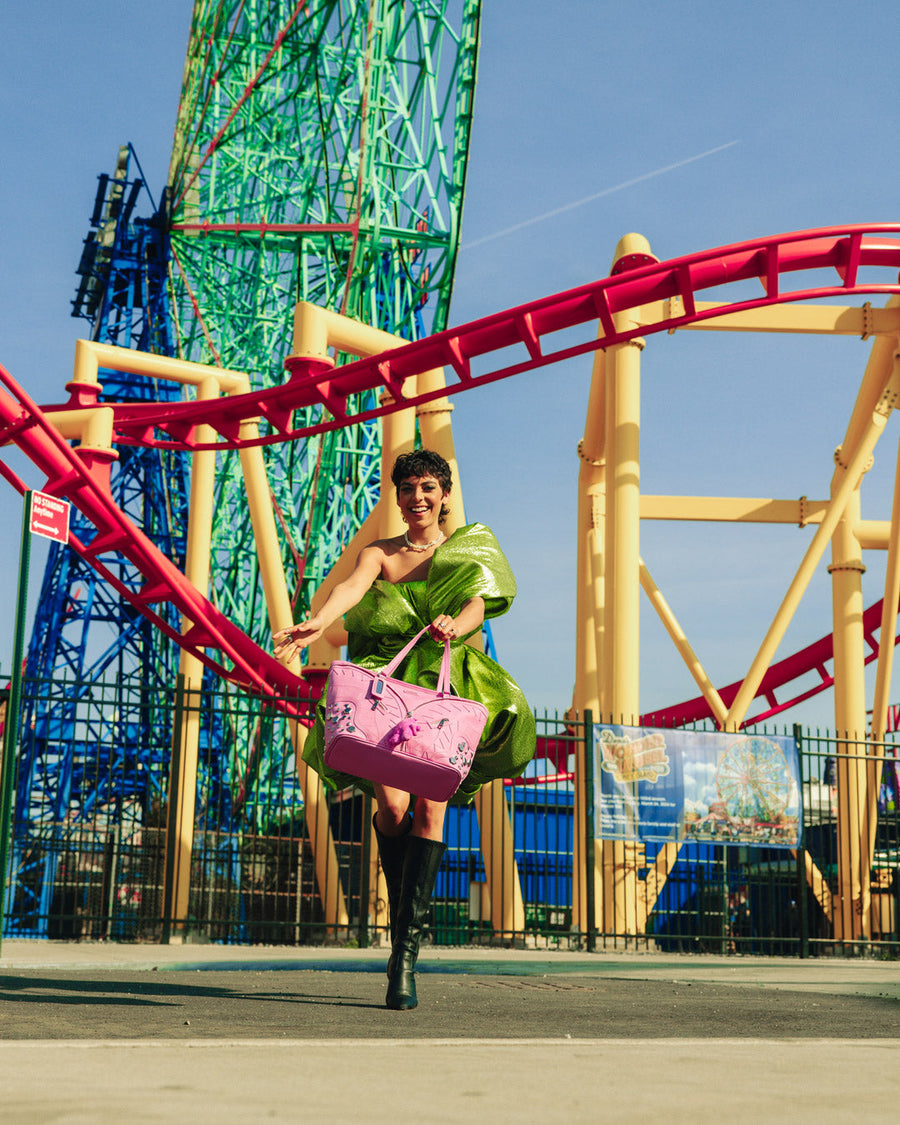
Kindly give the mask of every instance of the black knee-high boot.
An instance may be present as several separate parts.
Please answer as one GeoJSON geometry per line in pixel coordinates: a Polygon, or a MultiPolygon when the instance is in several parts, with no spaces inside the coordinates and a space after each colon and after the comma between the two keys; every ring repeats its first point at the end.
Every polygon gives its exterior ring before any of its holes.
{"type": "Polygon", "coordinates": [[[414,836],[408,836],[396,928],[396,933],[389,969],[389,981],[385,1006],[395,1010],[407,1010],[417,1007],[417,998],[414,972],[422,935],[436,880],[446,847],[443,843],[414,836]]]}
{"type": "MultiPolygon", "coordinates": [[[[388,894],[390,937],[392,948],[396,937],[396,920],[401,894],[404,863],[412,820],[407,815],[402,833],[395,836],[386,836],[378,829],[374,816],[372,821],[376,837],[377,846],[388,894]]],[[[388,971],[390,976],[390,965],[388,971]]]]}

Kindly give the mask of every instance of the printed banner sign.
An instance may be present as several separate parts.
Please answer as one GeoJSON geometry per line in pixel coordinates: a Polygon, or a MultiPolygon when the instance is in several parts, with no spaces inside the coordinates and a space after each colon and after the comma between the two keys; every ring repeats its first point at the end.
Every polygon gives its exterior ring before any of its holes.
{"type": "Polygon", "coordinates": [[[650,842],[701,842],[730,845],[794,848],[800,845],[802,819],[799,757],[795,740],[788,736],[750,735],[598,725],[595,736],[595,795],[598,835],[605,839],[650,842]]]}

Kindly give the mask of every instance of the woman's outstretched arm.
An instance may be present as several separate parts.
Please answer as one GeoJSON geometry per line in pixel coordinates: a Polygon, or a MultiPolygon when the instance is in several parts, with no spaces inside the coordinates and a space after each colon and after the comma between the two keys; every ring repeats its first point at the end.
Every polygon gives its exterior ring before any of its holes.
{"type": "Polygon", "coordinates": [[[320,638],[329,626],[359,602],[381,572],[384,553],[380,544],[371,544],[360,553],[355,568],[348,578],[336,585],[321,608],[309,618],[280,630],[274,634],[274,654],[280,660],[290,662],[302,649],[320,638]]]}

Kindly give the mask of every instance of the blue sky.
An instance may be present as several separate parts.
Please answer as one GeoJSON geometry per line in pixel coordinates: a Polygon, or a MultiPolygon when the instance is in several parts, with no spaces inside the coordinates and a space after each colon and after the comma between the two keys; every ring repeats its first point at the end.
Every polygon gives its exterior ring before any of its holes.
{"type": "MultiPolygon", "coordinates": [[[[887,222],[897,218],[896,34],[899,22],[895,3],[839,0],[609,2],[488,0],[485,9],[462,243],[451,321],[459,323],[605,276],[620,236],[638,230],[661,259],[780,232],[853,222],[887,222]]],[[[3,172],[0,181],[0,361],[38,401],[58,401],[71,370],[74,341],[87,327],[68,315],[99,172],[111,171],[119,145],[132,141],[155,196],[164,186],[190,20],[191,0],[54,0],[37,6],[15,0],[6,6],[0,52],[0,110],[3,172]]],[[[869,348],[861,341],[679,334],[650,337],[643,356],[642,488],[651,492],[823,498],[869,348]]],[[[537,707],[564,708],[570,701],[574,673],[576,448],[582,434],[591,361],[579,359],[455,398],[454,428],[468,515],[494,527],[517,572],[521,592],[514,611],[494,628],[500,655],[537,707]]],[[[644,525],[642,554],[716,683],[730,683],[749,665],[810,536],[797,529],[644,525]]],[[[642,609],[642,708],[653,708],[697,694],[646,604],[642,609]]],[[[778,657],[829,632],[829,587],[823,564],[778,657]]],[[[864,517],[887,518],[894,463],[895,425],[881,444],[864,491],[864,517]]],[[[14,588],[22,505],[4,485],[0,510],[9,531],[0,562],[10,592],[14,588]]],[[[787,717],[830,726],[831,699],[826,694],[787,717]]],[[[13,596],[0,605],[0,655],[8,668],[13,596]]],[[[880,598],[883,560],[867,557],[866,605],[880,598]]],[[[37,595],[43,549],[36,543],[31,603],[37,595]]]]}

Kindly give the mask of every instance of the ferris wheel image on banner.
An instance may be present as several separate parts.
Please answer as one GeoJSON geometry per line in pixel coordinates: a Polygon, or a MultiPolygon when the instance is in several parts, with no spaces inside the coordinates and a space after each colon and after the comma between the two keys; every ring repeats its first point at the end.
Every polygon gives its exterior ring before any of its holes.
{"type": "Polygon", "coordinates": [[[777,744],[764,737],[747,737],[733,744],[721,754],[716,774],[717,791],[730,817],[739,820],[751,820],[774,821],[785,812],[791,797],[792,781],[784,753],[777,744]]]}
{"type": "Polygon", "coordinates": [[[684,833],[686,838],[726,843],[786,846],[799,839],[800,823],[800,806],[798,781],[788,762],[783,746],[773,739],[760,736],[730,738],[719,752],[714,779],[716,799],[710,801],[706,816],[684,818],[684,833]]]}

